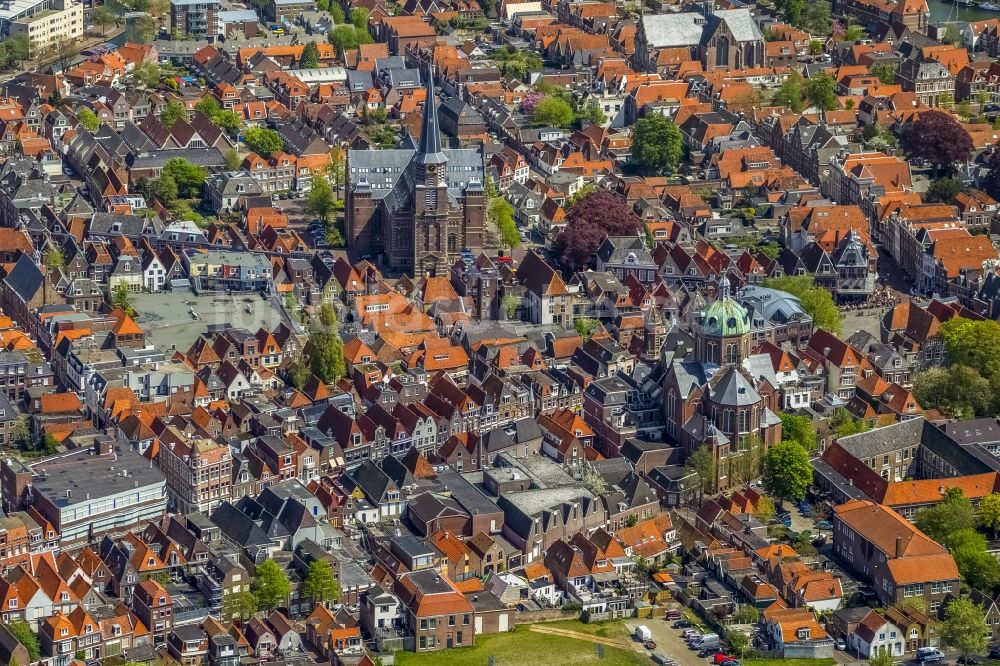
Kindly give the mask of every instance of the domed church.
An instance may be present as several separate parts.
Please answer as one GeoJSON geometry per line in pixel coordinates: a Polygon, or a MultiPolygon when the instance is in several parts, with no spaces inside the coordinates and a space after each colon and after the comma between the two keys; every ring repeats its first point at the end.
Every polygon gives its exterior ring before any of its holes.
{"type": "Polygon", "coordinates": [[[665,439],[670,443],[684,447],[686,456],[703,446],[708,447],[716,463],[714,485],[723,490],[740,482],[735,473],[735,459],[752,447],[767,447],[779,441],[781,436],[781,422],[777,415],[778,403],[777,388],[764,376],[754,376],[749,368],[765,366],[751,362],[751,324],[748,310],[730,296],[730,282],[724,276],[719,283],[717,298],[697,313],[691,325],[694,341],[694,357],[673,361],[664,376],[665,439]]]}

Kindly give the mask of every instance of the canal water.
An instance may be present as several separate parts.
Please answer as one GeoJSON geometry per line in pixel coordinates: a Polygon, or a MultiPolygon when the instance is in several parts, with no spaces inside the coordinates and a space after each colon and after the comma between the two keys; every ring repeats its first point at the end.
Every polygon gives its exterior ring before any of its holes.
{"type": "MultiPolygon", "coordinates": [[[[982,9],[977,6],[966,7],[962,6],[955,7],[949,2],[942,0],[928,0],[930,12],[930,23],[946,22],[949,18],[955,21],[960,21],[964,22],[981,20],[991,18],[1000,18],[1000,11],[991,11],[982,9]]],[[[1000,0],[988,0],[993,4],[1000,6],[1000,0]]],[[[978,4],[979,0],[973,0],[978,4]]]]}

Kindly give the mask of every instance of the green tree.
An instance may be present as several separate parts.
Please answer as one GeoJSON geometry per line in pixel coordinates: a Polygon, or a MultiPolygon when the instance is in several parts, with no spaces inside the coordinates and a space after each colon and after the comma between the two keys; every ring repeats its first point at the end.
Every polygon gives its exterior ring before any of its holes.
{"type": "Polygon", "coordinates": [[[983,609],[968,598],[960,598],[952,601],[946,608],[940,634],[943,645],[958,650],[966,659],[974,654],[981,653],[986,650],[990,634],[990,628],[986,623],[983,609]]]}
{"type": "Polygon", "coordinates": [[[490,200],[487,212],[490,220],[496,225],[502,245],[512,249],[520,246],[520,233],[514,221],[514,210],[510,203],[500,196],[490,200]]]}
{"type": "Polygon", "coordinates": [[[112,290],[112,306],[123,310],[127,316],[134,317],[136,313],[130,302],[130,293],[127,284],[123,282],[119,282],[112,290]]]}
{"type": "Polygon", "coordinates": [[[1000,527],[1000,493],[992,493],[982,499],[979,506],[979,511],[980,517],[983,527],[988,528],[995,537],[1000,527]]]}
{"type": "Polygon", "coordinates": [[[50,246],[45,253],[44,264],[49,270],[53,270],[65,268],[65,257],[63,251],[59,248],[54,246],[50,246]]]}
{"type": "MultiPolygon", "coordinates": [[[[296,389],[301,390],[306,384],[312,376],[312,373],[307,359],[300,355],[289,367],[287,373],[287,381],[296,389]]],[[[289,313],[294,312],[295,308],[293,299],[293,306],[288,309],[289,313]]]]}
{"type": "Polygon", "coordinates": [[[971,107],[970,103],[968,99],[964,99],[958,103],[957,113],[966,123],[970,119],[971,113],[971,107]]]}
{"type": "Polygon", "coordinates": [[[532,118],[535,125],[542,127],[569,127],[573,122],[575,116],[572,107],[568,102],[561,98],[556,96],[548,96],[540,101],[535,108],[532,118]]]}
{"type": "MultiPolygon", "coordinates": [[[[731,617],[734,623],[739,624],[754,624],[760,620],[760,611],[752,605],[748,604],[740,604],[731,617]]],[[[731,639],[727,633],[727,642],[731,639]]]]}
{"type": "Polygon", "coordinates": [[[955,561],[964,582],[974,589],[985,591],[992,591],[1000,581],[1000,562],[987,551],[987,544],[985,536],[970,528],[965,528],[950,534],[946,543],[955,561]]]}
{"type": "Polygon", "coordinates": [[[604,125],[607,121],[606,115],[597,103],[592,101],[586,105],[579,115],[580,119],[585,120],[596,125],[604,125]]]}
{"type": "Polygon", "coordinates": [[[351,9],[351,23],[359,30],[368,31],[368,24],[369,10],[363,7],[355,7],[351,9]]]}
{"type": "Polygon", "coordinates": [[[776,514],[776,508],[772,500],[766,496],[762,496],[754,510],[754,515],[763,522],[769,522],[776,514]]]}
{"type": "Polygon", "coordinates": [[[354,25],[339,25],[332,30],[328,35],[328,41],[341,55],[347,51],[356,49],[362,44],[369,43],[372,41],[369,33],[365,30],[359,30],[354,25]]]}
{"type": "Polygon", "coordinates": [[[682,154],[682,140],[680,130],[673,121],[659,114],[653,114],[640,119],[634,125],[631,150],[631,159],[649,173],[672,173],[677,170],[682,154]]]}
{"type": "Polygon", "coordinates": [[[951,363],[965,365],[975,370],[988,380],[1000,367],[1000,323],[994,320],[973,321],[969,319],[958,317],[942,323],[940,331],[948,358],[951,363]]]}
{"type": "Polygon", "coordinates": [[[793,73],[776,89],[771,98],[770,105],[786,107],[794,113],[800,113],[803,108],[803,78],[797,73],[793,73]]]}
{"type": "Polygon", "coordinates": [[[162,174],[160,178],[153,182],[150,186],[150,193],[164,206],[169,208],[176,202],[178,195],[178,187],[176,182],[170,174],[162,174]]]}
{"type": "Polygon", "coordinates": [[[262,157],[268,157],[274,153],[281,151],[284,146],[284,142],[279,133],[273,130],[257,127],[250,127],[245,131],[243,141],[251,150],[262,157]]]}
{"type": "Polygon", "coordinates": [[[94,112],[89,107],[80,107],[77,112],[77,119],[83,127],[92,133],[96,132],[100,125],[100,121],[94,112]]]}
{"type": "Polygon", "coordinates": [[[286,574],[274,560],[269,559],[257,566],[251,586],[251,590],[259,602],[259,608],[269,611],[279,607],[286,602],[291,592],[291,585],[286,574]]]}
{"type": "Polygon", "coordinates": [[[776,0],[775,5],[778,9],[782,11],[788,23],[794,26],[800,25],[806,4],[805,0],[776,0]]]}
{"type": "Polygon", "coordinates": [[[182,198],[193,198],[200,197],[202,188],[207,176],[207,172],[203,167],[194,164],[183,158],[172,158],[167,162],[162,171],[162,175],[172,177],[178,187],[178,196],[182,198]]]}
{"type": "Polygon", "coordinates": [[[763,486],[769,494],[778,498],[780,503],[786,500],[797,502],[804,498],[807,489],[813,479],[813,469],[810,463],[808,451],[796,442],[783,441],[771,447],[764,458],[763,479],[763,486]]]}
{"type": "Polygon", "coordinates": [[[697,476],[699,487],[701,493],[711,492],[715,487],[716,477],[715,471],[716,467],[714,458],[708,446],[702,445],[689,455],[685,464],[686,469],[697,476]]]}
{"type": "MultiPolygon", "coordinates": [[[[813,35],[827,35],[831,34],[831,8],[830,3],[822,2],[808,2],[803,12],[802,25],[796,26],[808,31],[813,35]]],[[[820,44],[819,54],[822,52],[822,41],[820,44]]]]}
{"type": "Polygon", "coordinates": [[[600,321],[596,319],[584,317],[578,317],[574,319],[574,328],[580,337],[584,340],[588,340],[593,331],[601,325],[600,321]]]}
{"type": "Polygon", "coordinates": [[[310,41],[305,46],[299,62],[299,67],[303,69],[317,68],[319,64],[319,52],[315,41],[310,41]]]}
{"type": "Polygon", "coordinates": [[[938,107],[948,110],[954,106],[954,97],[950,92],[945,91],[940,94],[938,98],[938,107]]]}
{"type": "Polygon", "coordinates": [[[235,112],[230,110],[220,110],[213,119],[214,123],[230,135],[234,137],[241,133],[243,126],[242,117],[235,112]]]}
{"type": "Polygon", "coordinates": [[[522,304],[522,299],[514,294],[505,294],[501,301],[501,307],[508,320],[513,320],[522,304]]]}
{"type": "Polygon", "coordinates": [[[310,565],[303,586],[303,593],[315,604],[324,604],[337,601],[340,597],[341,591],[339,585],[333,575],[332,567],[326,559],[316,559],[310,565]]]}
{"type": "Polygon", "coordinates": [[[148,43],[154,39],[158,31],[158,25],[155,19],[150,16],[141,15],[132,20],[127,32],[127,37],[128,41],[139,43],[148,43]]]}
{"type": "Polygon", "coordinates": [[[260,606],[259,601],[254,593],[249,590],[245,590],[227,594],[223,597],[222,608],[222,616],[225,622],[230,622],[235,619],[239,619],[244,620],[249,618],[257,611],[260,606]]]}
{"type": "Polygon", "coordinates": [[[160,116],[160,120],[165,126],[169,128],[179,121],[188,119],[188,114],[184,106],[180,101],[174,100],[170,100],[165,107],[160,116]]]}
{"type": "Polygon", "coordinates": [[[217,101],[214,96],[210,94],[206,94],[194,107],[195,110],[202,113],[213,121],[221,109],[217,101]]]}
{"type": "Polygon", "coordinates": [[[91,10],[90,17],[91,23],[100,26],[105,34],[107,26],[112,25],[117,25],[119,18],[117,14],[112,9],[106,5],[100,5],[91,10]]]}
{"type": "Polygon", "coordinates": [[[31,628],[28,622],[22,619],[15,619],[6,623],[6,627],[18,642],[25,647],[32,662],[37,661],[40,657],[40,646],[38,636],[31,628]]]}
{"type": "Polygon", "coordinates": [[[26,32],[19,32],[6,40],[7,49],[11,59],[18,64],[29,58],[30,46],[30,42],[26,32]]]}
{"type": "Polygon", "coordinates": [[[990,102],[990,93],[984,90],[981,90],[976,92],[975,99],[977,104],[980,108],[980,113],[984,112],[982,107],[983,107],[990,102]]]}
{"type": "Polygon", "coordinates": [[[334,0],[331,3],[329,11],[335,25],[337,25],[345,23],[345,15],[343,10],[339,3],[334,0]]]}
{"type": "Polygon", "coordinates": [[[812,106],[824,111],[828,111],[836,109],[840,107],[836,92],[836,83],[831,75],[824,73],[820,73],[806,80],[803,89],[803,94],[810,102],[812,106]]]}
{"type": "Polygon", "coordinates": [[[816,287],[812,276],[786,276],[778,278],[771,278],[764,281],[764,286],[789,293],[799,298],[801,307],[813,318],[815,326],[839,335],[841,331],[841,313],[837,308],[831,293],[825,289],[816,287]]]}
{"type": "Polygon", "coordinates": [[[334,210],[335,200],[329,180],[325,177],[320,175],[314,175],[312,179],[311,189],[307,196],[304,210],[306,214],[314,216],[327,223],[334,210]]]}
{"type": "Polygon", "coordinates": [[[869,430],[870,426],[867,421],[860,419],[856,419],[846,408],[839,408],[834,411],[829,420],[830,427],[837,437],[843,437],[860,433],[869,430]]]}
{"type": "Polygon", "coordinates": [[[27,415],[21,414],[16,419],[13,426],[11,434],[12,442],[23,448],[26,443],[30,442],[32,437],[30,421],[27,415]]]}
{"type": "Polygon", "coordinates": [[[877,64],[871,68],[871,73],[879,79],[883,84],[891,85],[896,83],[898,65],[892,64],[884,63],[882,64],[877,64]]]}
{"type": "Polygon", "coordinates": [[[865,34],[864,28],[862,26],[855,24],[850,24],[843,35],[843,40],[847,42],[856,42],[864,38],[865,34]]]}
{"type": "Polygon", "coordinates": [[[136,65],[132,73],[133,81],[138,85],[148,88],[154,88],[158,85],[162,75],[160,68],[155,62],[143,62],[136,65]]]}
{"type": "Polygon", "coordinates": [[[962,530],[974,529],[976,523],[974,511],[971,501],[965,497],[960,488],[950,488],[945,491],[944,500],[934,506],[918,511],[914,521],[917,527],[934,540],[947,544],[949,536],[962,530]]]}
{"type": "Polygon", "coordinates": [[[326,304],[320,309],[319,317],[312,322],[309,344],[311,348],[310,365],[313,374],[325,382],[330,383],[335,382],[346,373],[346,366],[343,355],[343,342],[338,333],[338,324],[335,311],[330,305],[326,304]]]}
{"type": "Polygon", "coordinates": [[[782,422],[782,440],[793,441],[797,443],[808,451],[814,451],[817,447],[817,437],[815,425],[811,418],[783,412],[779,414],[782,422]]]}
{"type": "Polygon", "coordinates": [[[976,370],[960,364],[954,364],[946,368],[932,368],[918,374],[913,379],[913,394],[924,409],[937,409],[954,418],[961,419],[988,416],[994,413],[994,391],[990,381],[982,377],[976,370]]]}
{"type": "Polygon", "coordinates": [[[924,195],[924,201],[930,203],[951,203],[955,196],[967,190],[965,185],[959,180],[952,178],[945,177],[933,181],[928,188],[924,195]]]}
{"type": "Polygon", "coordinates": [[[954,45],[959,45],[962,41],[961,31],[959,29],[954,23],[949,23],[946,28],[944,34],[941,39],[942,43],[954,45]]]}
{"type": "MultiPolygon", "coordinates": [[[[737,630],[727,630],[726,635],[726,642],[728,643],[730,651],[738,657],[742,659],[750,647],[750,640],[744,632],[737,630]]],[[[754,607],[743,604],[737,612],[743,608],[752,608],[754,607]]]]}
{"type": "Polygon", "coordinates": [[[224,168],[228,171],[236,171],[240,170],[242,163],[242,158],[239,153],[235,148],[230,148],[224,155],[224,168]]]}

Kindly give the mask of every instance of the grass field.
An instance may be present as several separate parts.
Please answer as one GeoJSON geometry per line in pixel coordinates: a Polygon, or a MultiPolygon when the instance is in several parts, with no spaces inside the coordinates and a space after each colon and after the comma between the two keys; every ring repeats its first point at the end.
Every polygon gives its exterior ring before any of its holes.
{"type": "Polygon", "coordinates": [[[618,620],[590,623],[584,623],[577,620],[565,620],[561,621],[546,622],[541,625],[542,626],[569,630],[605,638],[630,640],[629,634],[622,621],[618,620]]]}
{"type": "MultiPolygon", "coordinates": [[[[513,632],[476,637],[475,647],[454,649],[420,654],[408,652],[397,652],[395,656],[396,666],[486,666],[490,655],[495,658],[495,666],[549,666],[553,664],[599,664],[603,666],[649,666],[651,661],[637,653],[605,647],[603,660],[598,658],[593,643],[581,640],[530,632],[528,625],[520,625],[513,632]]],[[[605,623],[589,625],[578,622],[556,622],[551,624],[556,627],[598,635],[599,631],[613,632],[607,638],[625,638],[625,631],[621,623],[605,623]]]]}
{"type": "Polygon", "coordinates": [[[744,666],[834,666],[836,660],[832,658],[821,658],[819,659],[752,659],[743,661],[744,666]]]}

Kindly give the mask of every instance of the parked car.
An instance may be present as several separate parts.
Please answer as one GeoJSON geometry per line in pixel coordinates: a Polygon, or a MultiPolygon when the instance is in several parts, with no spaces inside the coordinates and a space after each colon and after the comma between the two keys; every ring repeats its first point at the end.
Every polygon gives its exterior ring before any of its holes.
{"type": "Polygon", "coordinates": [[[683,629],[691,627],[692,623],[688,620],[684,619],[680,619],[673,623],[672,627],[675,629],[683,629]]]}
{"type": "Polygon", "coordinates": [[[835,648],[838,650],[843,651],[847,649],[846,642],[842,639],[838,639],[835,644],[835,648]]]}
{"type": "Polygon", "coordinates": [[[916,656],[918,663],[923,664],[939,662],[944,660],[944,654],[939,649],[932,647],[926,647],[922,648],[918,648],[916,656]]]}
{"type": "Polygon", "coordinates": [[[957,663],[966,666],[973,666],[980,663],[980,660],[976,657],[971,655],[969,656],[961,656],[957,659],[957,663]]]}
{"type": "Polygon", "coordinates": [[[670,609],[665,612],[665,620],[678,620],[682,619],[682,612],[678,609],[670,609]]]}
{"type": "Polygon", "coordinates": [[[817,523],[817,528],[821,530],[832,530],[832,523],[827,520],[822,520],[817,523]]]}
{"type": "Polygon", "coordinates": [[[671,666],[676,663],[674,659],[668,655],[661,653],[656,653],[654,652],[651,656],[652,660],[657,664],[661,666],[671,666]]]}
{"type": "Polygon", "coordinates": [[[651,640],[647,640],[643,642],[643,644],[644,648],[651,651],[656,649],[656,643],[651,640]]]}
{"type": "Polygon", "coordinates": [[[991,646],[988,653],[988,657],[991,659],[1000,659],[1000,646],[991,646]]]}
{"type": "MultiPolygon", "coordinates": [[[[702,658],[706,658],[715,655],[717,651],[716,649],[705,648],[698,651],[698,657],[702,658]]],[[[721,663],[720,661],[715,663],[721,663]]]]}

